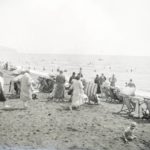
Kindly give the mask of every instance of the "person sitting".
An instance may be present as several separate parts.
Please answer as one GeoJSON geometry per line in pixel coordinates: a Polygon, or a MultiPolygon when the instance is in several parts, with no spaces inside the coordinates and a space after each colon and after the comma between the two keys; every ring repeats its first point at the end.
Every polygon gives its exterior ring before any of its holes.
{"type": "Polygon", "coordinates": [[[135,129],[137,125],[136,122],[132,122],[130,126],[124,131],[123,136],[123,137],[125,141],[126,142],[130,141],[136,138],[136,137],[137,136],[133,135],[134,129],[135,129]]]}
{"type": "Polygon", "coordinates": [[[124,85],[126,86],[122,88],[121,93],[129,96],[135,96],[136,87],[131,78],[128,84],[127,82],[127,85],[124,85]]]}
{"type": "Polygon", "coordinates": [[[130,79],[129,83],[127,85],[128,87],[132,87],[136,88],[135,84],[134,84],[132,79],[130,79]]]}

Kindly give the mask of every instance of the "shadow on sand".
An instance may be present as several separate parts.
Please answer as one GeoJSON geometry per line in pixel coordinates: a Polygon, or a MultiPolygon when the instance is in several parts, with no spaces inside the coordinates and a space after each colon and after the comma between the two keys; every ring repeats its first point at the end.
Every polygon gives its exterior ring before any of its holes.
{"type": "Polygon", "coordinates": [[[26,108],[14,108],[10,107],[8,108],[4,108],[0,109],[0,110],[9,111],[24,110],[26,110],[26,108]]]}

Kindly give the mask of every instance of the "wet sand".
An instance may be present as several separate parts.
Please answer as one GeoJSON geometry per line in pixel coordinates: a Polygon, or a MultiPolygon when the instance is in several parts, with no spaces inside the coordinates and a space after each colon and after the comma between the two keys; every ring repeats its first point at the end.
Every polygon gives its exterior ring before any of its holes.
{"type": "MultiPolygon", "coordinates": [[[[100,105],[86,105],[81,106],[80,110],[69,111],[65,108],[70,104],[68,102],[60,103],[54,102],[50,100],[47,100],[48,94],[40,93],[39,92],[37,100],[33,100],[29,102],[29,106],[27,110],[22,110],[22,102],[18,99],[8,99],[7,103],[14,109],[8,110],[3,110],[2,104],[0,104],[0,149],[6,149],[11,147],[11,149],[32,149],[68,150],[66,149],[73,150],[150,150],[150,121],[138,119],[134,119],[125,115],[116,114],[121,108],[121,104],[106,103],[105,99],[101,99],[100,105]],[[122,134],[125,128],[129,126],[132,121],[136,121],[138,125],[135,131],[135,135],[137,136],[137,139],[127,144],[122,140],[122,134]]],[[[10,77],[7,76],[8,72],[5,76],[5,82],[9,84],[10,77]]],[[[8,85],[5,86],[6,94],[8,90],[8,85]]]]}

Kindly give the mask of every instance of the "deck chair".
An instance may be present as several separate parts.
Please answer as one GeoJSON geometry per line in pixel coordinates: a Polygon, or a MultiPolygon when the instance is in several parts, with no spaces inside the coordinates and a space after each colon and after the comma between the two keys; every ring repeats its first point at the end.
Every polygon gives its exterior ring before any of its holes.
{"type": "Polygon", "coordinates": [[[85,90],[84,91],[87,96],[88,96],[89,102],[90,104],[91,101],[95,103],[96,104],[98,104],[98,99],[96,93],[97,95],[97,84],[90,82],[89,81],[86,85],[85,90]]]}
{"type": "Polygon", "coordinates": [[[132,102],[132,97],[127,95],[123,95],[125,94],[121,95],[123,96],[123,103],[121,109],[118,113],[122,113],[123,112],[127,113],[129,115],[133,112],[135,111],[135,107],[132,102]],[[125,109],[125,107],[126,107],[126,108],[125,109]]]}

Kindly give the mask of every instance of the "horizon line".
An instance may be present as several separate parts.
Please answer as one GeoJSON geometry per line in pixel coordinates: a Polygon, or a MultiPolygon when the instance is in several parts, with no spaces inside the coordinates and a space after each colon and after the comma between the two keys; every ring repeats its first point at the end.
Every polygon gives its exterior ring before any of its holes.
{"type": "Polygon", "coordinates": [[[54,53],[42,52],[44,53],[40,52],[35,53],[37,52],[18,52],[17,50],[17,53],[24,54],[40,54],[38,55],[43,54],[47,55],[45,54],[55,55],[79,55],[90,56],[88,55],[96,56],[94,55],[103,56],[124,56],[139,57],[150,57],[150,55],[135,55],[131,54],[133,55],[129,54],[124,54],[126,55],[122,54],[106,54],[102,53],[104,54],[100,54],[96,53],[98,54],[93,53],[93,54],[88,53],[82,54],[84,53],[78,54],[80,53],[54,53]]]}

